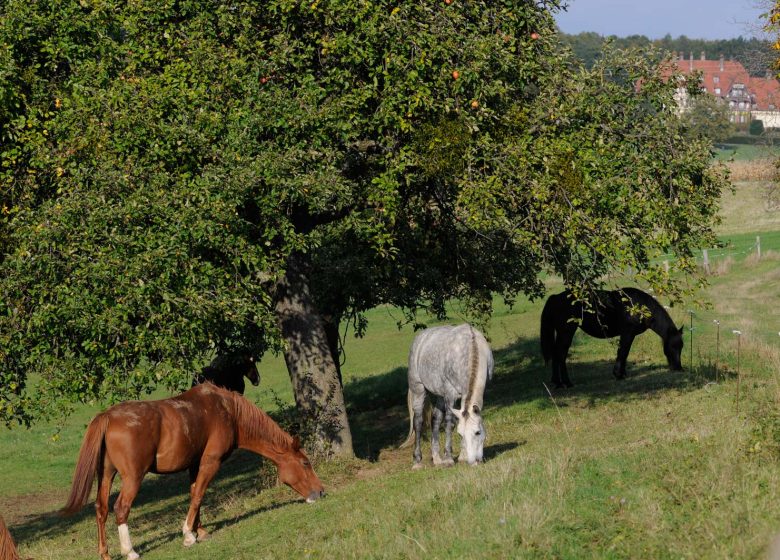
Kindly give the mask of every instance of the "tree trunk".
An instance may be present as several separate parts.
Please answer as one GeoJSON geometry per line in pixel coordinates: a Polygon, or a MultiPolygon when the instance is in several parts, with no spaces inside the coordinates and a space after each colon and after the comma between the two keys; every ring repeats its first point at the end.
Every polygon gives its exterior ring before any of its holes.
{"type": "Polygon", "coordinates": [[[337,368],[330,349],[323,321],[315,308],[311,295],[305,268],[305,256],[293,255],[289,259],[286,273],[276,286],[275,309],[286,346],[284,354],[298,409],[304,419],[312,425],[316,439],[326,449],[337,455],[351,456],[353,452],[352,439],[341,385],[339,381],[337,368]]]}
{"type": "Polygon", "coordinates": [[[343,389],[343,381],[340,367],[341,363],[340,341],[339,328],[339,320],[331,316],[325,316],[323,319],[325,332],[331,356],[335,364],[338,380],[343,389]]]}

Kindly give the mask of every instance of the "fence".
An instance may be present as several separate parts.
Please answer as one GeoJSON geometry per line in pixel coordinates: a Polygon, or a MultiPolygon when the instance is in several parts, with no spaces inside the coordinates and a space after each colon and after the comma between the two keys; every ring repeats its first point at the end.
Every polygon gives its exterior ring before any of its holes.
{"type": "MultiPolygon", "coordinates": [[[[702,249],[700,254],[695,257],[705,273],[710,275],[713,271],[713,262],[732,258],[745,257],[753,255],[757,260],[761,260],[766,255],[768,250],[773,251],[780,251],[780,232],[769,232],[769,233],[755,236],[754,241],[746,242],[745,236],[736,236],[736,242],[731,242],[724,247],[702,249]],[[769,241],[762,248],[762,235],[769,241]]],[[[672,254],[663,254],[652,260],[656,263],[661,262],[668,273],[672,254]]]]}

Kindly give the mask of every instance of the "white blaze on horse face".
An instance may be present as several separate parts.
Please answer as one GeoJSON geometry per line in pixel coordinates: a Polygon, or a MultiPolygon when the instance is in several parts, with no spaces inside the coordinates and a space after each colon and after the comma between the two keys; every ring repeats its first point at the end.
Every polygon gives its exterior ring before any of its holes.
{"type": "Polygon", "coordinates": [[[128,524],[122,524],[118,526],[118,530],[120,542],[120,547],[122,555],[126,555],[128,560],[136,560],[140,557],[132,548],[129,532],[128,524]]]}
{"type": "Polygon", "coordinates": [[[458,432],[461,437],[461,452],[460,457],[465,459],[467,463],[471,465],[481,462],[483,458],[483,453],[484,443],[486,436],[485,430],[481,415],[477,413],[472,413],[464,415],[459,411],[455,414],[458,418],[458,432]]]}

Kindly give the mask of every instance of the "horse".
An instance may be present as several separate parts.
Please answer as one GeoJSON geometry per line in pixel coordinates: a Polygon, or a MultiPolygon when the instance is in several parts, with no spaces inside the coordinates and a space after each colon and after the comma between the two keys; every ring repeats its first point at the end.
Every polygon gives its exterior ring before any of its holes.
{"type": "Polygon", "coordinates": [[[15,544],[6,526],[2,516],[0,516],[0,560],[19,560],[19,558],[15,544]]]}
{"type": "Polygon", "coordinates": [[[192,386],[208,381],[216,385],[243,395],[245,388],[244,376],[256,387],[260,382],[260,377],[256,367],[254,357],[247,355],[238,355],[236,356],[218,356],[207,366],[203,367],[200,374],[196,375],[192,382],[192,386]]]}
{"type": "Polygon", "coordinates": [[[546,302],[541,315],[540,339],[542,354],[546,365],[552,360],[552,384],[557,388],[572,387],[566,368],[566,360],[573,337],[578,327],[591,336],[598,338],[621,337],[613,372],[617,379],[626,378],[626,362],[634,338],[650,328],[663,339],[663,350],[671,370],[682,370],[681,359],[683,344],[683,327],[678,329],[665,309],[650,295],[636,288],[628,287],[612,291],[599,290],[588,308],[580,301],[576,301],[569,290],[550,296],[546,302]]]}
{"type": "Polygon", "coordinates": [[[401,448],[410,445],[414,434],[413,469],[421,468],[421,435],[426,397],[436,397],[433,407],[432,423],[432,457],[434,465],[453,466],[451,429],[453,416],[458,420],[458,431],[462,442],[459,462],[465,461],[471,465],[482,462],[486,433],[481,414],[485,384],[492,376],[494,363],[491,350],[484,336],[470,325],[463,324],[458,326],[441,326],[423,330],[414,338],[409,356],[407,401],[410,419],[409,433],[401,448]],[[445,441],[444,460],[439,456],[439,429],[443,417],[445,424],[445,441]],[[455,403],[460,398],[460,409],[456,408],[455,403]]]}
{"type": "Polygon", "coordinates": [[[207,487],[222,463],[236,448],[247,449],[271,460],[278,469],[279,480],[292,488],[310,503],[324,495],[323,487],[301,447],[299,439],[286,433],[266,414],[240,395],[205,382],[174,398],[152,401],[129,401],[118,404],[97,415],[88,426],[80,451],[68,500],[61,513],[71,516],[86,505],[94,479],[99,480],[95,504],[98,533],[98,552],[102,560],[110,560],[106,542],[105,525],[108,514],[108,500],[113,480],[118,471],[121,478],[121,488],[114,507],[122,554],[130,560],[140,558],[132,547],[127,521],[132,503],[147,472],[166,474],[189,470],[190,480],[190,506],[182,527],[184,546],[188,547],[209,537],[200,520],[200,506],[207,487]]]}

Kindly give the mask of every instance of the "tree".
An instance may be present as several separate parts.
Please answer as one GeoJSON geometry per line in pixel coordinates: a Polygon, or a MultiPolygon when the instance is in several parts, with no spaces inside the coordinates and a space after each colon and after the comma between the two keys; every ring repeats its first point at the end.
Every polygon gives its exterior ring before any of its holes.
{"type": "Polygon", "coordinates": [[[714,143],[721,143],[734,133],[734,127],[730,120],[730,112],[727,104],[714,95],[702,94],[692,98],[689,109],[682,117],[683,123],[687,126],[689,136],[696,138],[705,138],[714,143]]]}
{"type": "Polygon", "coordinates": [[[749,134],[752,136],[761,136],[764,132],[764,127],[762,119],[754,119],[750,121],[749,130],[749,134]]]}
{"type": "Polygon", "coordinates": [[[600,284],[606,274],[631,266],[638,278],[677,298],[683,286],[651,259],[661,252],[676,251],[680,271],[694,271],[693,249],[710,240],[723,174],[709,165],[709,142],[686,140],[674,107],[674,87],[648,53],[609,51],[590,70],[582,69],[559,48],[551,14],[559,2],[368,2],[364,0],[169,3],[75,2],[52,6],[15,0],[5,3],[1,28],[3,96],[3,202],[11,209],[1,226],[5,246],[0,267],[0,392],[3,420],[31,422],[76,400],[128,398],[161,386],[182,387],[208,352],[284,352],[299,409],[313,424],[318,440],[336,452],[351,453],[349,427],[328,328],[348,318],[364,328],[361,312],[383,302],[403,307],[411,321],[423,306],[443,316],[447,299],[458,296],[475,318],[489,316],[492,293],[543,295],[542,271],[557,273],[580,290],[600,284]]]}
{"type": "Polygon", "coordinates": [[[688,57],[693,56],[698,59],[702,52],[708,60],[717,60],[722,57],[739,61],[752,76],[764,77],[772,64],[772,51],[771,42],[759,37],[714,40],[692,39],[684,35],[674,38],[668,34],[661,39],[651,40],[644,36],[633,35],[624,38],[613,36],[605,37],[593,32],[584,32],[574,35],[561,34],[562,41],[570,46],[577,57],[589,68],[600,55],[601,47],[608,40],[614,47],[623,48],[645,47],[651,44],[661,50],[688,57]]]}

